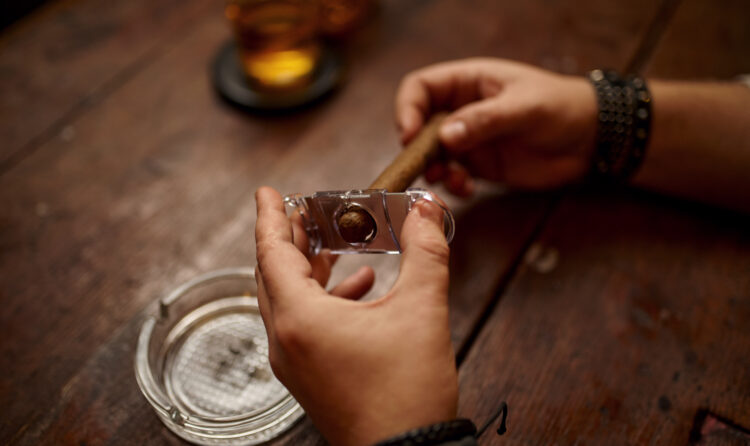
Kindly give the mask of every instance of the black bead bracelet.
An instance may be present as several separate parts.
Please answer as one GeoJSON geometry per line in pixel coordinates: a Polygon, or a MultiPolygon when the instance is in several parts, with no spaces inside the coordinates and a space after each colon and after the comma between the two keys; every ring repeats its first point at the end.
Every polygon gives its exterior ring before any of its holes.
{"type": "Polygon", "coordinates": [[[477,445],[474,436],[476,433],[476,427],[470,420],[464,419],[457,419],[452,421],[437,423],[432,425],[414,429],[397,436],[384,441],[379,442],[374,446],[426,446],[435,445],[452,446],[477,445]]]}
{"type": "Polygon", "coordinates": [[[591,177],[598,182],[624,182],[632,176],[641,164],[645,155],[651,124],[651,95],[644,80],[636,76],[621,77],[616,71],[592,70],[588,76],[595,89],[598,103],[598,126],[595,153],[592,162],[591,177]]]}

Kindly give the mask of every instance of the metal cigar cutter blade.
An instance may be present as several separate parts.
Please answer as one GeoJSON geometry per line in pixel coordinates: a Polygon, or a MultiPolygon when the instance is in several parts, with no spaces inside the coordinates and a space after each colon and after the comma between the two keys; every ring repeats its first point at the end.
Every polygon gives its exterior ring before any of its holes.
{"type": "Polygon", "coordinates": [[[383,189],[315,192],[311,195],[291,194],[284,197],[287,214],[299,213],[309,240],[310,252],[317,254],[323,249],[328,249],[335,254],[376,253],[398,254],[402,252],[400,241],[401,229],[407,215],[415,203],[421,199],[432,201],[444,211],[443,223],[445,236],[448,242],[453,239],[455,222],[452,212],[435,199],[429,191],[418,188],[411,188],[399,193],[390,193],[383,189]],[[344,219],[353,213],[364,221],[364,225],[359,226],[360,231],[354,238],[345,226],[344,219]],[[366,228],[362,233],[361,226],[366,228]]]}

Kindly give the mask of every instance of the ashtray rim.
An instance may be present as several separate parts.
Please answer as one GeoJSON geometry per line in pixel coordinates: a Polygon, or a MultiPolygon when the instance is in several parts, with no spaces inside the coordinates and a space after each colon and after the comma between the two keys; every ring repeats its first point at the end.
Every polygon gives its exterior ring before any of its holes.
{"type": "MultiPolygon", "coordinates": [[[[177,435],[191,442],[205,444],[242,444],[251,445],[266,442],[290,428],[305,413],[289,392],[264,410],[256,410],[243,415],[207,417],[192,413],[187,414],[180,410],[177,403],[171,400],[159,383],[149,360],[149,349],[154,329],[158,321],[168,318],[170,305],[189,292],[200,287],[215,282],[228,279],[246,279],[255,280],[254,268],[244,267],[214,270],[198,276],[180,285],[158,300],[158,307],[150,312],[143,323],[138,337],[134,365],[137,384],[141,392],[165,425],[177,435]],[[284,426],[290,417],[294,418],[284,426]]],[[[196,308],[184,315],[171,329],[178,327],[184,319],[196,312],[228,297],[220,297],[196,308]]],[[[242,306],[257,308],[257,297],[248,296],[247,300],[243,299],[242,306]]]]}

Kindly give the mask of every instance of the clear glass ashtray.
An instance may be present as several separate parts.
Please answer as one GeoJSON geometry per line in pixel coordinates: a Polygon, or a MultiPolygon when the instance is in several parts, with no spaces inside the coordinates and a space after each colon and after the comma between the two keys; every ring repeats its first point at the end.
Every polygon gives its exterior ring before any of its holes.
{"type": "Polygon", "coordinates": [[[135,359],[135,371],[139,387],[164,424],[177,435],[190,442],[207,445],[255,445],[272,439],[293,425],[305,413],[288,391],[274,376],[269,364],[267,335],[257,305],[257,288],[253,270],[248,267],[214,271],[200,276],[182,285],[158,301],[158,305],[148,316],[140,331],[135,359]]]}

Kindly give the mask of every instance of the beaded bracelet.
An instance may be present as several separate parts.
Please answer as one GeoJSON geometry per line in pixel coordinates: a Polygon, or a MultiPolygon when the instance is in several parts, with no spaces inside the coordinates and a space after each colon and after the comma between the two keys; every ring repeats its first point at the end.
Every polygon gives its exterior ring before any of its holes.
{"type": "Polygon", "coordinates": [[[643,161],[650,131],[652,98],[645,81],[637,76],[622,77],[614,71],[597,70],[590,71],[588,78],[595,88],[598,104],[598,126],[595,152],[592,163],[591,176],[598,181],[613,182],[624,182],[632,176],[643,161]]]}
{"type": "Polygon", "coordinates": [[[457,419],[452,421],[437,423],[432,425],[414,429],[397,436],[384,441],[379,442],[374,446],[407,446],[456,445],[475,445],[476,426],[469,420],[465,419],[457,419]]]}

